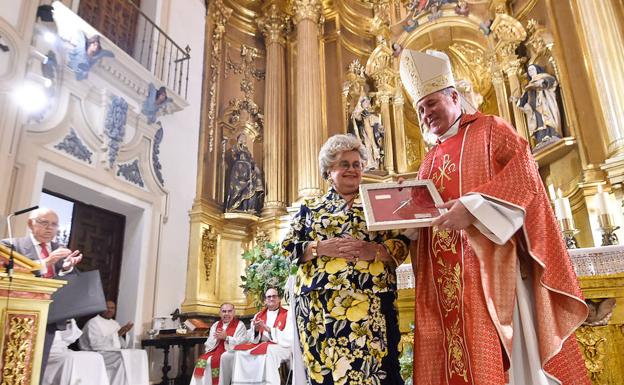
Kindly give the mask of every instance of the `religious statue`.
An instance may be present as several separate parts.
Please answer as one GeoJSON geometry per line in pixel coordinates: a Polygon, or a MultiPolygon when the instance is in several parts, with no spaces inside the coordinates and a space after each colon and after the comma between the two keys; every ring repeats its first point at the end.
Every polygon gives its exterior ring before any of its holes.
{"type": "Polygon", "coordinates": [[[143,103],[141,112],[147,117],[148,124],[152,124],[156,121],[156,117],[159,110],[164,107],[168,103],[172,101],[172,98],[168,97],[167,94],[166,87],[162,86],[158,90],[151,82],[148,87],[148,94],[146,99],[143,103]]]}
{"type": "Polygon", "coordinates": [[[91,68],[104,57],[114,57],[114,55],[111,51],[102,49],[99,35],[95,35],[89,38],[82,32],[78,32],[76,45],[68,54],[68,65],[75,74],[76,80],[81,80],[86,79],[91,68]]]}
{"type": "Polygon", "coordinates": [[[264,187],[262,175],[260,170],[257,166],[246,144],[247,137],[243,132],[237,136],[237,141],[230,151],[229,160],[229,170],[226,182],[227,188],[227,195],[225,201],[225,212],[238,212],[259,215],[263,205],[264,197],[264,187]]]}
{"type": "Polygon", "coordinates": [[[384,132],[379,116],[372,114],[371,109],[371,102],[368,96],[363,95],[359,99],[352,112],[349,124],[349,132],[354,135],[364,144],[368,157],[368,161],[365,170],[380,170],[383,164],[384,156],[383,146],[384,132]]]}
{"type": "Polygon", "coordinates": [[[558,83],[555,77],[545,72],[543,68],[535,64],[530,64],[527,69],[527,73],[529,78],[529,82],[525,88],[525,91],[518,101],[517,105],[521,108],[526,115],[529,131],[535,142],[534,152],[539,149],[561,137],[561,120],[556,95],[556,91],[558,83]]]}

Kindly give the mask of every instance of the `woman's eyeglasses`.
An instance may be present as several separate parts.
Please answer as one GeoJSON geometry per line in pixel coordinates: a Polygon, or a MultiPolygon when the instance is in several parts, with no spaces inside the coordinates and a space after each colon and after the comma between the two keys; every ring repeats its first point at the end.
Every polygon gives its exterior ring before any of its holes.
{"type": "Polygon", "coordinates": [[[344,171],[346,171],[350,169],[348,168],[352,168],[357,171],[362,170],[362,164],[358,161],[352,162],[354,163],[350,163],[347,161],[339,161],[336,167],[344,171]]]}

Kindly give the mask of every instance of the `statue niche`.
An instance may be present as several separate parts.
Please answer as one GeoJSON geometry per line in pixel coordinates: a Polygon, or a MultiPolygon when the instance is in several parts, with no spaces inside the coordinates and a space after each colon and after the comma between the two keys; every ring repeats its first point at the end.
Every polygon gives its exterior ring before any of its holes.
{"type": "Polygon", "coordinates": [[[529,81],[525,88],[524,92],[517,103],[518,107],[523,111],[526,116],[529,132],[534,141],[533,153],[538,151],[548,145],[557,141],[561,138],[561,120],[556,91],[557,91],[558,83],[555,77],[547,73],[541,66],[534,64],[530,64],[527,68],[527,73],[529,81]]]}
{"type": "Polygon", "coordinates": [[[384,162],[384,152],[383,147],[384,129],[381,123],[380,116],[372,113],[371,99],[367,96],[362,94],[359,99],[353,110],[349,121],[348,132],[357,137],[363,144],[367,153],[368,159],[365,171],[381,170],[384,162]]]}
{"type": "Polygon", "coordinates": [[[228,152],[226,156],[227,161],[226,182],[225,212],[242,213],[255,215],[259,215],[263,206],[265,192],[262,174],[246,144],[247,138],[246,133],[241,133],[236,137],[236,142],[228,152]]]}

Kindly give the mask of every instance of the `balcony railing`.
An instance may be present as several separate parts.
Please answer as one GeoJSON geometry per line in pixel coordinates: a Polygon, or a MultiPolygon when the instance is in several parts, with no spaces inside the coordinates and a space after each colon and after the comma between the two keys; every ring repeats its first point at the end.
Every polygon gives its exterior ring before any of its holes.
{"type": "Polygon", "coordinates": [[[190,58],[190,47],[182,48],[177,44],[160,28],[131,0],[115,0],[121,4],[123,19],[127,24],[124,28],[115,24],[115,15],[110,15],[104,20],[102,16],[104,6],[98,2],[92,2],[83,9],[81,4],[78,14],[101,33],[132,57],[170,89],[186,99],[187,95],[190,58]]]}

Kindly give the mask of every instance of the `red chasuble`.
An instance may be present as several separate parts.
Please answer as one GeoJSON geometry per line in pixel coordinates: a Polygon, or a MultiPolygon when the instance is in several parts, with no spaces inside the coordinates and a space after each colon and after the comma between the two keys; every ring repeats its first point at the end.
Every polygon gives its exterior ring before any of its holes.
{"type": "Polygon", "coordinates": [[[513,333],[512,318],[516,299],[515,292],[517,260],[527,266],[532,277],[536,328],[543,370],[566,384],[590,384],[573,332],[586,318],[587,310],[559,230],[527,142],[518,136],[510,125],[499,118],[478,114],[461,117],[458,134],[432,148],[420,167],[419,178],[433,180],[442,197],[446,201],[474,192],[493,200],[521,209],[525,215],[523,227],[504,245],[496,245],[472,226],[465,231],[422,229],[419,240],[412,253],[416,279],[414,358],[414,385],[467,384],[506,384],[513,333]]]}
{"type": "MultiPolygon", "coordinates": [[[[200,356],[196,364],[194,371],[194,376],[199,377],[203,377],[205,373],[205,368],[207,365],[207,360],[211,358],[211,367],[212,385],[218,385],[219,379],[220,357],[225,351],[225,340],[220,340],[215,348],[215,349],[200,356]]],[[[231,337],[234,336],[239,320],[235,318],[227,325],[226,334],[231,337]]],[[[217,325],[217,330],[223,328],[223,324],[220,320],[217,325]]]]}
{"type": "MultiPolygon", "coordinates": [[[[270,344],[274,344],[274,342],[268,341],[257,343],[246,343],[237,345],[234,349],[236,350],[249,351],[253,355],[261,355],[266,354],[267,349],[270,344]]],[[[288,310],[282,307],[280,307],[276,318],[273,327],[283,331],[285,327],[287,319],[287,314],[288,310]]],[[[266,308],[256,315],[256,319],[260,319],[266,323],[267,319],[267,313],[268,309],[266,308]]]]}

